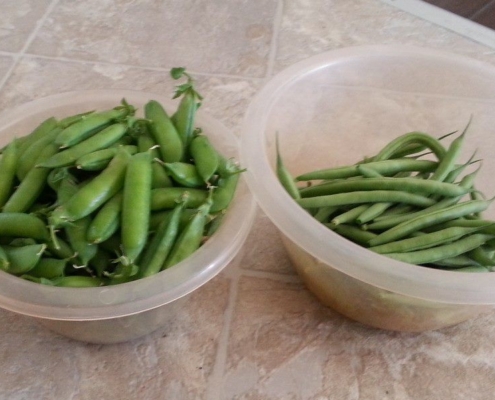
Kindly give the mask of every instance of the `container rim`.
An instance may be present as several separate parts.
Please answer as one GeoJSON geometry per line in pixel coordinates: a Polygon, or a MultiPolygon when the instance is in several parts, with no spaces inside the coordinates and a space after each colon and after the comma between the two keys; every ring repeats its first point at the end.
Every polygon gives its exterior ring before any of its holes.
{"type": "Polygon", "coordinates": [[[495,68],[481,61],[448,52],[412,46],[381,45],[347,47],[322,53],[299,62],[281,71],[268,81],[251,102],[245,115],[241,135],[241,161],[247,168],[246,180],[260,207],[283,234],[323,264],[327,264],[351,277],[388,291],[416,298],[443,303],[480,305],[478,304],[495,304],[495,274],[468,274],[420,267],[391,259],[372,252],[342,237],[323,226],[293,201],[280,184],[271,166],[266,148],[265,129],[271,110],[292,84],[321,69],[349,61],[371,57],[401,57],[405,59],[413,57],[454,64],[470,73],[482,72],[493,76],[495,81],[495,68]],[[344,261],[350,260],[345,266],[344,261]]]}
{"type": "MultiPolygon", "coordinates": [[[[254,221],[256,204],[246,185],[244,177],[241,176],[236,194],[218,231],[197,251],[187,259],[173,267],[150,277],[123,284],[93,288],[68,288],[47,286],[27,281],[0,270],[0,307],[21,314],[44,319],[86,321],[116,318],[131,315],[152,309],[172,302],[190,293],[213,278],[237,255],[245,241],[254,221]]],[[[131,90],[108,89],[73,91],[43,97],[3,111],[0,115],[0,132],[4,132],[30,117],[51,116],[58,108],[68,106],[84,106],[84,103],[116,106],[122,98],[126,98],[130,104],[137,103],[144,104],[147,100],[155,99],[162,103],[167,110],[177,106],[167,98],[156,93],[131,90]]],[[[206,133],[212,132],[226,143],[239,160],[239,142],[236,136],[219,121],[199,110],[197,116],[197,124],[203,128],[206,133]]]]}

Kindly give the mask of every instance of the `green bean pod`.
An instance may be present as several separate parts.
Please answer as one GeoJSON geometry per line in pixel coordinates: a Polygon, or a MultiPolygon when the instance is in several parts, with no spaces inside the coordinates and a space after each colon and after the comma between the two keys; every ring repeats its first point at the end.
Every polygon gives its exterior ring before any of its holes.
{"type": "Polygon", "coordinates": [[[16,174],[18,155],[18,151],[17,144],[16,140],[12,140],[6,148],[3,153],[0,162],[0,209],[4,206],[8,199],[11,195],[16,174]]]}
{"type": "Polygon", "coordinates": [[[142,251],[146,243],[148,236],[151,196],[152,171],[151,164],[152,161],[151,154],[147,152],[135,154],[129,163],[126,174],[123,192],[121,229],[122,241],[122,247],[126,263],[133,264],[142,251]]]}
{"type": "Polygon", "coordinates": [[[301,195],[295,183],[294,179],[284,164],[280,152],[278,134],[276,136],[276,170],[277,176],[280,182],[289,195],[294,199],[300,199],[301,195]]]}
{"type": "Polygon", "coordinates": [[[54,168],[73,165],[79,158],[85,155],[98,150],[104,149],[111,145],[121,138],[127,132],[127,125],[123,123],[115,123],[102,130],[94,135],[63,151],[59,152],[43,162],[38,164],[39,167],[54,168]]]}
{"type": "Polygon", "coordinates": [[[443,145],[435,138],[425,133],[419,132],[409,132],[391,141],[373,158],[373,161],[377,161],[386,160],[392,156],[396,151],[411,143],[417,143],[423,145],[434,153],[440,161],[445,157],[447,152],[443,145]]]}
{"type": "Polygon", "coordinates": [[[177,162],[182,159],[184,152],[184,145],[174,125],[159,102],[152,100],[145,105],[145,117],[151,121],[150,127],[150,131],[154,139],[159,146],[162,161],[169,163],[172,162],[177,162]]]}

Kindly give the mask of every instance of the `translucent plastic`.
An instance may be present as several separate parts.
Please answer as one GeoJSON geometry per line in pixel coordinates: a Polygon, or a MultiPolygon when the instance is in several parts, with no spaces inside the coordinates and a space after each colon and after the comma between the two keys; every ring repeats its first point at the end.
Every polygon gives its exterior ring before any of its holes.
{"type": "MultiPolygon", "coordinates": [[[[212,238],[190,257],[171,268],[151,277],[119,285],[97,288],[67,288],[53,287],[32,283],[0,271],[0,307],[18,313],[38,318],[45,326],[63,335],[88,342],[109,343],[124,341],[144,335],[162,326],[182,309],[179,300],[207,282],[233,261],[241,249],[253,222],[255,210],[255,203],[242,177],[236,195],[220,227],[212,238]]],[[[137,115],[142,115],[142,106],[151,99],[159,100],[171,113],[177,108],[177,104],[157,94],[132,91],[106,90],[102,91],[86,91],[65,93],[33,101],[11,110],[5,110],[0,116],[0,144],[6,144],[12,137],[26,135],[38,124],[49,116],[62,117],[90,110],[103,110],[117,106],[123,98],[139,109],[137,115]]],[[[196,122],[224,156],[239,158],[238,140],[220,123],[199,111],[196,122]]]]}
{"type": "MultiPolygon", "coordinates": [[[[260,206],[281,232],[286,247],[295,267],[309,288],[323,303],[356,320],[384,329],[414,331],[434,329],[458,323],[493,307],[495,303],[495,273],[471,274],[431,269],[407,264],[371,252],[341,237],[320,224],[294,202],[279,184],[275,174],[275,133],[279,134],[282,157],[293,175],[321,168],[351,164],[376,153],[390,140],[409,131],[423,131],[438,136],[464,128],[472,114],[473,118],[463,153],[463,160],[467,160],[477,148],[476,158],[483,159],[483,165],[477,179],[477,185],[489,198],[495,195],[495,112],[495,68],[478,61],[436,51],[417,48],[389,46],[368,46],[342,49],[322,54],[301,62],[281,72],[266,85],[250,105],[244,122],[241,147],[241,160],[248,170],[247,176],[248,184],[260,206]]],[[[484,216],[494,219],[495,204],[484,216]]]]}

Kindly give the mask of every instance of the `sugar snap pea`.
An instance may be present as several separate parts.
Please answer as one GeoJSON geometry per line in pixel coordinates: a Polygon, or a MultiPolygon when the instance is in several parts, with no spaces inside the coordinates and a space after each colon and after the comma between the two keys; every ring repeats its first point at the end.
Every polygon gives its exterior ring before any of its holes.
{"type": "Polygon", "coordinates": [[[209,182],[212,177],[215,173],[218,167],[219,161],[219,157],[217,152],[206,135],[198,135],[192,139],[190,146],[190,152],[195,164],[197,170],[202,179],[205,183],[209,182]]]}
{"type": "Polygon", "coordinates": [[[14,140],[9,143],[4,151],[0,160],[0,209],[4,206],[10,196],[12,192],[14,182],[16,174],[17,163],[18,157],[18,149],[17,142],[18,141],[14,140]]]}

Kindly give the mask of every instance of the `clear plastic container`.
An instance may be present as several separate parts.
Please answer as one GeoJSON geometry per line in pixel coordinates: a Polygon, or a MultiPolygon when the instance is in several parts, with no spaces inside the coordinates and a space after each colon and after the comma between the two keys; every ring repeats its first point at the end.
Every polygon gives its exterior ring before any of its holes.
{"type": "MultiPolygon", "coordinates": [[[[240,251],[254,220],[255,203],[242,177],[235,196],[219,230],[194,254],[182,262],[151,277],[123,284],[98,288],[66,288],[46,286],[30,282],[0,271],[0,307],[21,314],[35,318],[45,326],[58,333],[71,338],[96,343],[116,343],[136,338],[149,333],[163,326],[182,310],[185,296],[206,283],[228,265],[239,262],[240,251]]],[[[97,90],[64,93],[33,101],[11,110],[5,110],[0,116],[0,145],[6,144],[12,137],[26,135],[40,122],[49,116],[62,117],[90,110],[103,110],[117,106],[123,97],[140,110],[149,99],[158,100],[172,113],[178,105],[158,94],[133,91],[111,90],[97,90]]],[[[226,156],[239,159],[238,139],[219,122],[199,111],[197,122],[219,151],[226,156]]]]}
{"type": "MultiPolygon", "coordinates": [[[[424,331],[453,325],[491,309],[495,303],[495,273],[471,274],[425,268],[393,260],[365,249],[336,234],[315,220],[292,200],[278,182],[275,172],[275,133],[279,134],[281,151],[285,164],[294,176],[315,169],[352,164],[379,151],[387,142],[404,133],[417,130],[440,136],[449,132],[463,129],[472,114],[473,118],[462,157],[466,161],[477,148],[477,158],[483,159],[483,165],[477,179],[477,186],[489,197],[495,196],[495,68],[482,62],[452,54],[420,48],[391,46],[368,46],[341,49],[318,55],[288,68],[269,81],[249,106],[244,123],[241,142],[241,160],[248,170],[246,177],[250,188],[260,206],[280,231],[283,241],[296,269],[308,287],[324,304],[357,321],[384,329],[406,331],[424,331]]],[[[494,204],[484,216],[494,219],[494,204]]]]}

